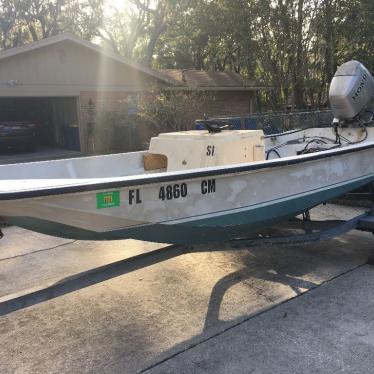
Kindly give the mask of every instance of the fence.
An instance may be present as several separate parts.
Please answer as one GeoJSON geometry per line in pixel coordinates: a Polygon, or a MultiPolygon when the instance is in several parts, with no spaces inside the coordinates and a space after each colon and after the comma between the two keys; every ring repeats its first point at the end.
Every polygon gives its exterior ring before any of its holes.
{"type": "MultiPolygon", "coordinates": [[[[293,111],[285,112],[274,112],[250,114],[235,116],[218,117],[210,118],[208,119],[230,123],[232,129],[263,129],[266,134],[277,133],[297,128],[317,127],[331,124],[333,117],[331,110],[326,109],[326,110],[293,111]]],[[[204,127],[200,120],[196,120],[196,129],[203,129],[204,127]]]]}

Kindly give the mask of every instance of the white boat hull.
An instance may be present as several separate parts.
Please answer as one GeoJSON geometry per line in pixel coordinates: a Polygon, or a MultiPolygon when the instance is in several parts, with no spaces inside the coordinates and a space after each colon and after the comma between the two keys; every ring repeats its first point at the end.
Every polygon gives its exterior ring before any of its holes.
{"type": "Polygon", "coordinates": [[[353,145],[337,150],[246,164],[200,169],[181,172],[163,173],[96,179],[92,178],[63,180],[53,179],[49,180],[37,179],[33,187],[19,188],[23,181],[9,181],[7,190],[0,190],[0,215],[7,222],[45,233],[69,238],[102,240],[130,238],[171,243],[178,243],[226,240],[257,231],[278,221],[291,217],[332,198],[336,197],[374,180],[374,142],[368,142],[363,145],[353,145]],[[12,182],[16,187],[8,187],[12,182]]]}

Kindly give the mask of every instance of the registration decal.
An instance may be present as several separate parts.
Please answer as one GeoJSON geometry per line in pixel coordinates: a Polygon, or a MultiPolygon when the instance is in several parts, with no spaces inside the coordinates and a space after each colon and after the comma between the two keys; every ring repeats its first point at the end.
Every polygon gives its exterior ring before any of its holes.
{"type": "Polygon", "coordinates": [[[108,208],[113,207],[120,206],[120,192],[118,191],[112,191],[108,192],[105,192],[97,193],[96,196],[97,209],[108,208]]]}

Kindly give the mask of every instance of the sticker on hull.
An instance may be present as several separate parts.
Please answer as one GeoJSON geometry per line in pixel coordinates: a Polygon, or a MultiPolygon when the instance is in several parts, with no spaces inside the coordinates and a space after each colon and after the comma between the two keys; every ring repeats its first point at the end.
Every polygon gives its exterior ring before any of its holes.
{"type": "Polygon", "coordinates": [[[109,192],[105,192],[97,193],[96,195],[97,209],[108,208],[120,206],[120,192],[118,191],[111,191],[109,192]]]}

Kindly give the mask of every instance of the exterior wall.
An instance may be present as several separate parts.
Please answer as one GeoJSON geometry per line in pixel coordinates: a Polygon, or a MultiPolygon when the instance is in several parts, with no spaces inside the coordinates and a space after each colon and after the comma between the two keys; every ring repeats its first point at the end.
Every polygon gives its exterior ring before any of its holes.
{"type": "Polygon", "coordinates": [[[232,116],[252,113],[254,110],[255,92],[251,91],[220,91],[216,92],[212,91],[207,91],[207,95],[205,100],[200,102],[196,102],[195,106],[191,108],[189,112],[185,116],[185,128],[193,129],[195,124],[195,120],[203,118],[205,113],[208,117],[232,116]]]}
{"type": "Polygon", "coordinates": [[[251,91],[221,91],[219,92],[213,93],[213,99],[205,108],[207,115],[212,117],[219,116],[225,116],[243,114],[247,114],[254,111],[253,105],[254,97],[254,93],[251,91]]]}
{"type": "Polygon", "coordinates": [[[64,40],[51,45],[4,58],[0,60],[0,97],[36,97],[79,96],[81,91],[92,91],[96,90],[107,91],[142,91],[157,83],[156,79],[146,74],[97,52],[68,40],[64,40]]]}

